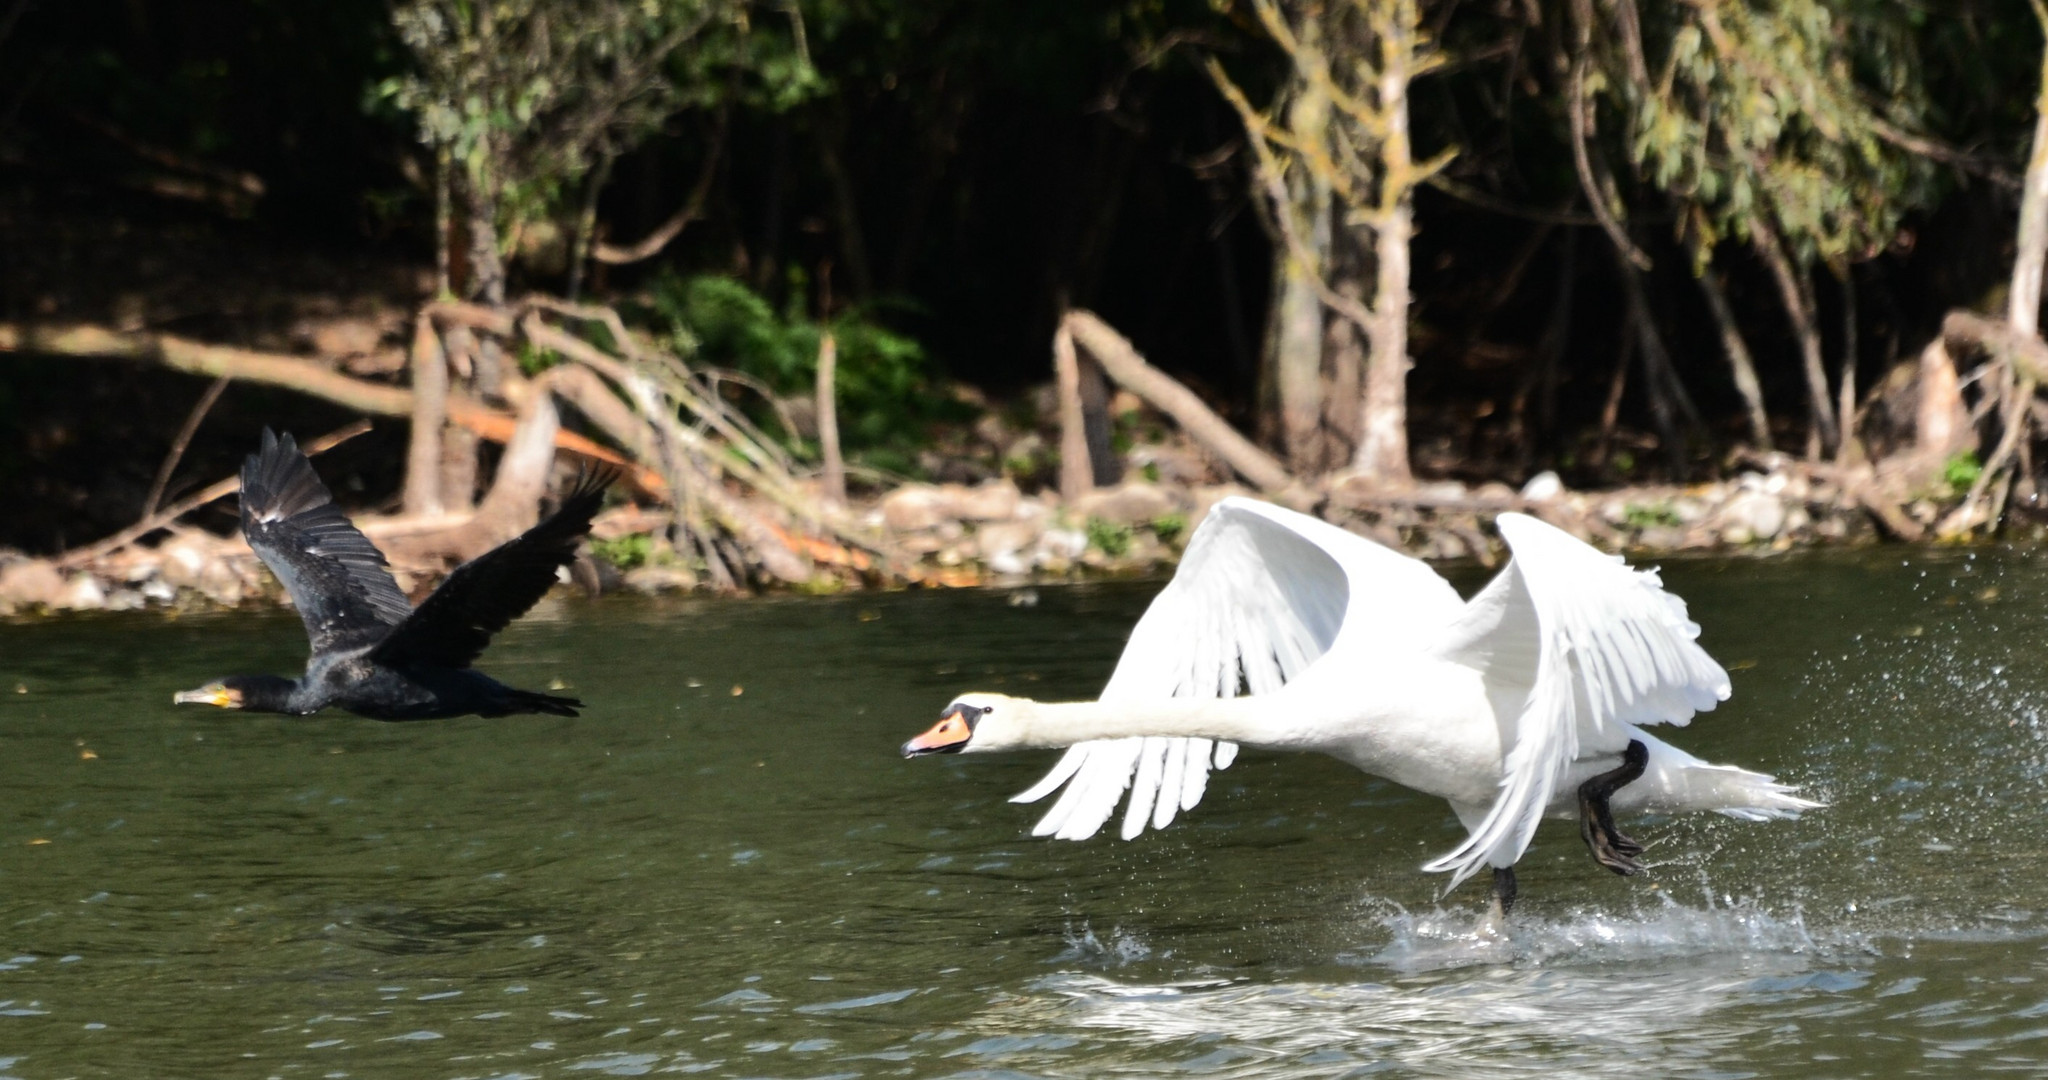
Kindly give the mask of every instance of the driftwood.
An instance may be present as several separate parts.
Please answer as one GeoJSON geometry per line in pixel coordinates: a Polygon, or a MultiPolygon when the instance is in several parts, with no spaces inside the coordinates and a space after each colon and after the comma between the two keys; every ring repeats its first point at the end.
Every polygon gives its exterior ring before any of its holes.
{"type": "Polygon", "coordinates": [[[837,349],[835,336],[828,331],[821,338],[817,362],[815,393],[815,410],[822,463],[821,488],[823,496],[830,506],[843,506],[846,501],[845,471],[837,419],[836,394],[837,349]]]}
{"type": "Polygon", "coordinates": [[[1081,432],[1079,394],[1079,358],[1073,346],[1085,351],[1113,381],[1173,418],[1187,434],[1257,488],[1267,492],[1278,492],[1294,484],[1294,478],[1278,460],[1246,439],[1182,384],[1150,365],[1123,336],[1090,312],[1074,309],[1063,318],[1055,338],[1056,365],[1060,372],[1062,428],[1062,495],[1076,479],[1068,474],[1071,455],[1081,455],[1080,467],[1086,467],[1086,447],[1081,432]]]}
{"type": "MultiPolygon", "coordinates": [[[[52,561],[60,569],[75,568],[127,546],[150,533],[167,526],[191,511],[237,491],[240,481],[238,475],[228,477],[162,509],[145,515],[140,521],[106,538],[62,553],[52,561]]],[[[368,422],[358,421],[301,445],[308,456],[314,456],[370,430],[368,422]]]]}

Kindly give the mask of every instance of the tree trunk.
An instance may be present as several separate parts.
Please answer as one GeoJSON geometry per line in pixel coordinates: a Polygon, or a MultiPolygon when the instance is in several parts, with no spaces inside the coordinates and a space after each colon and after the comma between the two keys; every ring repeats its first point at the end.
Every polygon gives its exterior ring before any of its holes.
{"type": "MultiPolygon", "coordinates": [[[[1328,276],[1332,243],[1332,194],[1329,182],[1314,170],[1296,170],[1286,187],[1294,203],[1278,210],[1295,217],[1297,233],[1306,240],[1307,252],[1282,247],[1282,289],[1273,316],[1279,321],[1274,362],[1280,412],[1281,441],[1289,468],[1300,476],[1320,472],[1326,463],[1322,436],[1324,331],[1323,305],[1314,283],[1328,276]]],[[[1295,95],[1287,111],[1288,125],[1298,143],[1313,147],[1323,145],[1330,122],[1331,103],[1325,88],[1318,81],[1296,79],[1295,95]]],[[[1302,52],[1295,63],[1320,62],[1313,19],[1303,27],[1302,52]]]]}
{"type": "Polygon", "coordinates": [[[1079,359],[1068,320],[1062,319],[1057,328],[1054,339],[1054,361],[1060,417],[1060,467],[1059,494],[1068,505],[1094,489],[1093,474],[1085,431],[1085,421],[1080,388],[1079,359]]]}
{"type": "MultiPolygon", "coordinates": [[[[1324,333],[1323,351],[1327,361],[1328,376],[1324,396],[1324,435],[1327,453],[1319,468],[1350,459],[1356,452],[1361,436],[1359,425],[1361,411],[1353,405],[1361,399],[1367,356],[1359,330],[1349,319],[1327,318],[1324,333]]],[[[1334,283],[1335,291],[1354,300],[1362,298],[1362,287],[1358,281],[1348,278],[1334,283]]]]}
{"type": "Polygon", "coordinates": [[[453,222],[451,190],[450,153],[445,147],[437,151],[435,167],[435,223],[436,299],[452,298],[452,262],[451,255],[453,222]]]}
{"type": "Polygon", "coordinates": [[[836,338],[828,331],[821,338],[816,370],[815,405],[822,460],[821,491],[827,507],[840,508],[846,501],[845,471],[842,458],[836,411],[836,338]]]}
{"type": "Polygon", "coordinates": [[[1768,417],[1753,359],[1726,297],[1724,285],[1720,275],[1710,267],[1696,278],[1721,335],[1723,347],[1736,388],[1744,401],[1753,444],[1757,450],[1768,452],[1773,448],[1768,417]]]}
{"type": "MultiPolygon", "coordinates": [[[[1173,418],[1190,437],[1216,455],[1253,485],[1270,492],[1286,488],[1293,480],[1283,465],[1239,434],[1186,387],[1150,365],[1123,336],[1090,312],[1075,310],[1066,314],[1054,342],[1062,371],[1076,367],[1075,344],[1086,350],[1113,380],[1173,418]]],[[[1062,452],[1075,441],[1078,408],[1063,410],[1062,452]]],[[[1063,459],[1063,497],[1069,471],[1063,459]]],[[[1078,403],[1078,393],[1070,397],[1078,403]]]]}
{"type": "Polygon", "coordinates": [[[404,510],[411,515],[440,515],[444,509],[441,488],[441,465],[449,383],[447,361],[430,316],[417,315],[411,354],[413,409],[403,499],[404,510]]]}
{"type": "Polygon", "coordinates": [[[1843,307],[1843,336],[1839,375],[1837,414],[1840,426],[1837,462],[1843,464],[1863,460],[1864,456],[1856,433],[1857,365],[1859,349],[1857,318],[1857,299],[1852,266],[1844,264],[1837,272],[1843,307]]]}
{"type": "Polygon", "coordinates": [[[2048,52],[2044,52],[2037,102],[2037,119],[2024,183],[2017,243],[2017,252],[2010,291],[2008,319],[2016,331],[2029,337],[2037,333],[2043,278],[2044,259],[2048,259],[2048,52]]]}
{"type": "Polygon", "coordinates": [[[1405,484],[1412,480],[1407,440],[1405,380],[1411,364],[1407,351],[1407,324],[1410,295],[1410,245],[1413,229],[1413,189],[1415,170],[1409,136],[1408,91],[1419,35],[1419,14],[1415,0],[1385,0],[1375,18],[1380,54],[1376,103],[1386,129],[1381,149],[1380,207],[1374,224],[1377,286],[1368,333],[1371,348],[1365,381],[1355,470],[1385,482],[1405,484]]]}
{"type": "Polygon", "coordinates": [[[605,152],[588,178],[584,200],[576,220],[571,245],[565,292],[566,298],[572,302],[578,299],[582,289],[586,266],[589,261],[596,227],[597,209],[599,197],[609,177],[613,162],[612,154],[605,152]]]}
{"type": "Polygon", "coordinates": [[[1753,245],[1770,270],[1799,346],[1803,372],[1808,389],[1812,424],[1824,451],[1837,447],[1839,437],[1833,406],[1830,400],[1817,319],[1810,303],[1810,291],[1801,280],[1802,275],[1776,233],[1760,215],[1753,223],[1753,245]]]}
{"type": "Polygon", "coordinates": [[[1692,412],[1690,404],[1677,380],[1674,366],[1657,331],[1640,272],[1629,259],[1626,251],[1616,247],[1616,258],[1630,314],[1628,322],[1637,340],[1637,354],[1643,370],[1642,386],[1665,453],[1673,482],[1682,483],[1687,479],[1685,432],[1677,425],[1677,408],[1692,412]]]}

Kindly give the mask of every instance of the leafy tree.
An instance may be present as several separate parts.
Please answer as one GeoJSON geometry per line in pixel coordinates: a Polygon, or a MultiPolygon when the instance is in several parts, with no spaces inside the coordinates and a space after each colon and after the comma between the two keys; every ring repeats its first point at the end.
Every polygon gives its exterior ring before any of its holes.
{"type": "MultiPolygon", "coordinates": [[[[416,62],[413,73],[386,81],[382,90],[415,117],[420,139],[437,153],[444,209],[453,194],[462,204],[471,267],[462,294],[495,306],[505,302],[504,235],[543,215],[574,182],[654,129],[675,110],[703,96],[708,73],[700,66],[684,65],[697,81],[675,79],[667,65],[672,56],[715,26],[734,24],[741,16],[739,0],[406,0],[393,9],[394,24],[416,62]]],[[[440,242],[444,270],[447,266],[448,210],[443,210],[440,242]]]]}
{"type": "MultiPolygon", "coordinates": [[[[1830,401],[1810,270],[1817,263],[1828,267],[1849,289],[1849,267],[1885,251],[1909,213],[1932,202],[1940,146],[1920,135],[1929,112],[1914,23],[1899,9],[1861,3],[1831,4],[1810,0],[1710,0],[1657,7],[1645,21],[1630,0],[1621,0],[1601,54],[1601,85],[1628,115],[1627,153],[1646,179],[1677,202],[1680,234],[1693,248],[1700,273],[1723,239],[1747,243],[1767,265],[1796,335],[1814,426],[1825,445],[1834,446],[1853,403],[1853,356],[1845,356],[1840,410],[1830,401]]],[[[1589,0],[1574,0],[1582,19],[1589,0]]]]}

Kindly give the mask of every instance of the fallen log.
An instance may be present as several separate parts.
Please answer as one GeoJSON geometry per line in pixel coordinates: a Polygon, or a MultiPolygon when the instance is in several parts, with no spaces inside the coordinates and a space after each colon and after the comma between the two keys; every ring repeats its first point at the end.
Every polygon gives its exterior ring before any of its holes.
{"type": "MultiPolygon", "coordinates": [[[[196,342],[173,335],[123,332],[89,323],[47,327],[0,322],[0,353],[37,353],[95,359],[119,359],[152,362],[190,374],[260,383],[304,393],[369,415],[413,417],[416,398],[411,390],[347,376],[306,358],[196,342]]],[[[450,390],[445,401],[447,420],[500,445],[512,440],[518,418],[450,390]]],[[[556,433],[556,446],[580,456],[621,467],[641,490],[658,496],[667,490],[661,476],[582,436],[565,431],[556,433]]]]}
{"type": "MultiPolygon", "coordinates": [[[[1184,431],[1254,486],[1266,492],[1278,492],[1294,484],[1294,478],[1278,460],[1243,437],[1181,383],[1150,365],[1128,340],[1092,313],[1074,309],[1063,318],[1060,331],[1071,334],[1073,342],[1084,348],[1110,378],[1174,419],[1184,431]]],[[[1062,459],[1076,440],[1062,433],[1062,459]]]]}

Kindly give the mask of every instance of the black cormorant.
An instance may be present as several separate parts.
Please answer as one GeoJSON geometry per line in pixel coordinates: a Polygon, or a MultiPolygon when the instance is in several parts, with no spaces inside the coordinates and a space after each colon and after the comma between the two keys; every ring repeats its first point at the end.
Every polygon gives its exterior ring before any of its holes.
{"type": "Polygon", "coordinates": [[[281,438],[266,429],[261,450],[247,459],[241,472],[240,519],[246,541],[288,591],[304,622],[312,649],[305,673],[298,681],[272,675],[234,675],[174,696],[175,703],[201,703],[250,711],[306,715],[332,705],[362,716],[391,721],[532,713],[577,717],[580,700],[510,688],[470,668],[494,634],[530,608],[555,581],[558,568],[570,562],[616,472],[604,471],[584,476],[555,513],[518,537],[457,568],[415,610],[387,569],[385,556],[344,516],[289,433],[281,438]]]}

